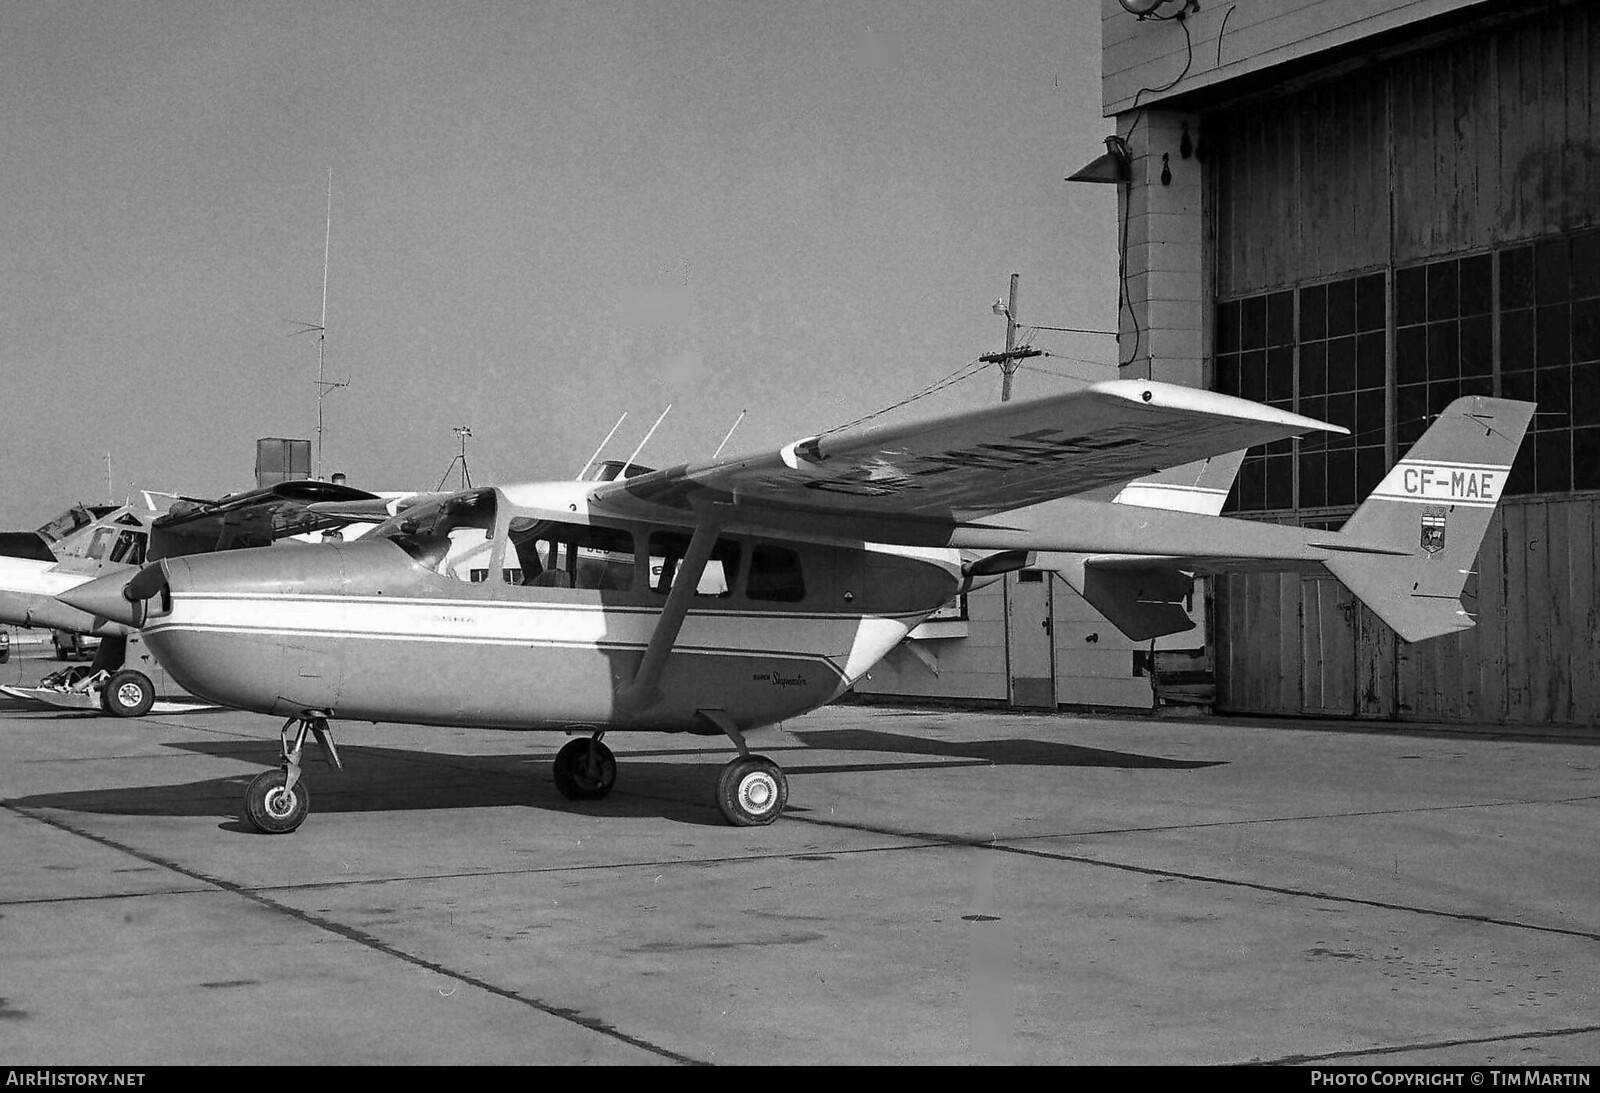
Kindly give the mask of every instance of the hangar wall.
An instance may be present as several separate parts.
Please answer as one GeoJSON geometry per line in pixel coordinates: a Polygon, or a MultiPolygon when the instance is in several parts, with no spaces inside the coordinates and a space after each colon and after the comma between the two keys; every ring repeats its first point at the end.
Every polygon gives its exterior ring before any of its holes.
{"type": "MultiPolygon", "coordinates": [[[[1285,442],[1250,453],[1229,511],[1251,518],[1337,527],[1449,398],[1476,391],[1538,400],[1542,408],[1466,592],[1476,630],[1414,646],[1401,643],[1331,578],[1255,574],[1218,580],[1201,608],[1208,649],[1182,634],[1169,646],[1215,664],[1217,708],[1234,712],[1514,723],[1600,725],[1595,529],[1600,496],[1600,110],[1600,9],[1563,0],[1210,0],[1172,20],[1184,0],[1167,0],[1161,20],[1136,20],[1114,0],[1103,0],[1103,102],[1127,148],[1132,179],[1119,187],[1121,372],[1228,391],[1350,426],[1347,443],[1285,442]]],[[[1150,705],[1140,655],[1059,582],[1025,587],[1015,578],[974,595],[964,634],[906,644],[857,687],[861,693],[1021,704],[1150,705]],[[1030,637],[1041,593],[1051,635],[1042,652],[1030,637]]]]}
{"type": "Polygon", "coordinates": [[[1250,453],[1229,510],[1255,518],[1335,527],[1449,399],[1472,391],[1536,399],[1541,407],[1467,594],[1480,626],[1468,633],[1414,646],[1398,642],[1335,582],[1284,575],[1233,576],[1215,583],[1213,636],[1220,708],[1240,712],[1597,725],[1595,529],[1600,490],[1600,229],[1600,10],[1553,1],[1391,5],[1410,21],[1397,26],[1364,0],[1280,0],[1208,6],[1185,26],[1200,79],[1155,80],[1153,66],[1185,41],[1172,23],[1148,27],[1106,0],[1106,98],[1135,162],[1122,204],[1126,236],[1149,245],[1128,251],[1123,333],[1143,315],[1150,345],[1159,345],[1159,300],[1191,294],[1201,300],[1203,358],[1134,360],[1130,372],[1205,384],[1348,426],[1354,435],[1330,441],[1286,441],[1250,453]],[[1306,32],[1262,37],[1263,63],[1234,58],[1240,78],[1207,63],[1244,42],[1218,37],[1219,14],[1306,32]],[[1156,263],[1163,237],[1184,244],[1199,221],[1205,242],[1199,263],[1156,263]],[[1118,41],[1139,35],[1150,62],[1113,69],[1118,41]],[[1160,106],[1131,110],[1125,73],[1162,89],[1139,100],[1160,106]],[[1200,210],[1185,221],[1171,207],[1193,205],[1200,210]],[[1187,129],[1192,148],[1172,138],[1187,129]]]}
{"type": "Polygon", "coordinates": [[[1259,72],[1373,40],[1388,33],[1405,30],[1431,18],[1490,2],[1490,0],[1210,0],[1187,11],[1183,25],[1157,30],[1183,5],[1175,0],[1156,10],[1154,19],[1140,20],[1130,15],[1114,0],[1102,0],[1103,37],[1102,88],[1106,116],[1120,114],[1159,102],[1164,95],[1185,95],[1217,85],[1244,80],[1259,72]],[[1182,68],[1182,80],[1172,78],[1182,68]]]}
{"type": "Polygon", "coordinates": [[[1231,577],[1217,583],[1218,638],[1217,708],[1236,712],[1430,721],[1595,726],[1600,715],[1600,648],[1596,639],[1597,516],[1589,498],[1523,498],[1503,504],[1488,531],[1466,601],[1479,622],[1473,629],[1413,646],[1401,642],[1336,581],[1284,574],[1231,577]]]}
{"type": "Polygon", "coordinates": [[[998,582],[971,592],[966,598],[966,618],[962,626],[927,627],[936,637],[919,637],[900,644],[856,683],[854,690],[862,696],[957,700],[1004,703],[1008,693],[1004,586],[998,582]]]}

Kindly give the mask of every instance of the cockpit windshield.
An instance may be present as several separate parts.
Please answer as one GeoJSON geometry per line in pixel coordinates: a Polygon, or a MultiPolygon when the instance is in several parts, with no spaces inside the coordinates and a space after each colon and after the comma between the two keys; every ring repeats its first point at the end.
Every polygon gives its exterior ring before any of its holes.
{"type": "Polygon", "coordinates": [[[93,522],[94,516],[86,506],[79,504],[72,507],[65,512],[38,528],[37,533],[49,542],[58,543],[79,529],[93,522]]]}

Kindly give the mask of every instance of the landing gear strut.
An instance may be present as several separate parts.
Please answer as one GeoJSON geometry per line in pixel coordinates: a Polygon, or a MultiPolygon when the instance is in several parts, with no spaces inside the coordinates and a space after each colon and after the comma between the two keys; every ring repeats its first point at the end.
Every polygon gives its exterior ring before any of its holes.
{"type": "Polygon", "coordinates": [[[283,768],[265,771],[253,780],[247,790],[245,804],[246,817],[259,831],[270,834],[281,834],[294,831],[309,814],[310,797],[307,789],[301,782],[300,760],[307,733],[313,733],[325,759],[335,771],[344,770],[330,732],[327,711],[307,711],[300,716],[287,719],[279,733],[283,762],[283,768]],[[291,725],[295,728],[292,745],[289,736],[291,725]]]}
{"type": "Polygon", "coordinates": [[[598,800],[607,796],[614,786],[616,777],[616,762],[612,751],[601,742],[604,732],[595,732],[589,740],[577,739],[570,741],[560,749],[553,765],[553,778],[560,793],[569,800],[598,800]]]}

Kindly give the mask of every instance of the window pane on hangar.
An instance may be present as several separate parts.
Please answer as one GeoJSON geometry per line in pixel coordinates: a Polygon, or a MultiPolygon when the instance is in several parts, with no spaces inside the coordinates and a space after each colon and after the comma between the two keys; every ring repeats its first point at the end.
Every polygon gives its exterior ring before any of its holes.
{"type": "Polygon", "coordinates": [[[1600,489],[1600,254],[1600,232],[1590,230],[1397,269],[1390,278],[1376,272],[1298,288],[1293,312],[1283,309],[1283,290],[1219,303],[1218,322],[1256,317],[1238,343],[1217,342],[1217,389],[1346,427],[1352,435],[1307,437],[1251,449],[1227,508],[1230,512],[1277,512],[1353,506],[1375,486],[1387,468],[1386,430],[1393,423],[1397,454],[1403,455],[1448,403],[1466,394],[1499,395],[1539,402],[1539,410],[1506,488],[1511,495],[1600,489]],[[1392,364],[1385,350],[1385,323],[1391,310],[1394,323],[1392,364]],[[1394,395],[1392,409],[1385,396],[1392,373],[1394,395]],[[1222,344],[1238,344],[1241,349],[1222,353],[1222,344]],[[1278,315],[1293,315],[1287,329],[1278,315]]]}
{"type": "Polygon", "coordinates": [[[1286,291],[1259,294],[1217,305],[1217,330],[1228,329],[1237,315],[1240,326],[1239,351],[1223,352],[1221,346],[1234,343],[1218,338],[1216,385],[1222,391],[1290,410],[1350,429],[1350,436],[1319,435],[1276,442],[1250,449],[1226,509],[1235,512],[1277,512],[1352,505],[1379,482],[1385,470],[1387,368],[1384,349],[1387,307],[1386,274],[1379,272],[1286,291]],[[1250,343],[1259,339],[1267,343],[1259,350],[1250,343]]]}

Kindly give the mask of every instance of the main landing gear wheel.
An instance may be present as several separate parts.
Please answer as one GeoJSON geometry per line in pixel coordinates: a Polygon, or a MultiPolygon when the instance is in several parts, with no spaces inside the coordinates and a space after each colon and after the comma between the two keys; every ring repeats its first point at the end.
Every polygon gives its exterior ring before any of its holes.
{"type": "Polygon", "coordinates": [[[107,712],[120,717],[142,717],[150,711],[155,701],[155,689],[152,681],[141,672],[129,668],[114,672],[101,687],[101,704],[107,712]]]}
{"type": "Polygon", "coordinates": [[[725,817],[735,826],[762,826],[770,824],[781,814],[788,797],[787,779],[779,766],[765,756],[753,754],[731,760],[718,775],[717,802],[725,817]]]}
{"type": "Polygon", "coordinates": [[[553,777],[559,792],[569,800],[598,800],[607,796],[615,784],[616,762],[612,751],[597,739],[574,739],[563,746],[554,760],[553,777]]]}
{"type": "Polygon", "coordinates": [[[279,834],[292,832],[303,822],[309,812],[309,794],[304,784],[299,782],[292,788],[287,787],[287,773],[282,768],[264,771],[251,782],[246,795],[246,810],[249,821],[264,833],[279,834]]]}

